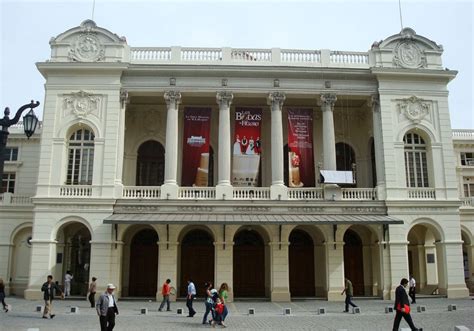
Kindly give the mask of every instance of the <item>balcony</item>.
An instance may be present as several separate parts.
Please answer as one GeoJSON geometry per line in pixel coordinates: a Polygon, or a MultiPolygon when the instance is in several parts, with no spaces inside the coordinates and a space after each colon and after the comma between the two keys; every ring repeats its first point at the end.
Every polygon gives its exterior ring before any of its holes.
{"type": "Polygon", "coordinates": [[[474,207],[474,197],[462,197],[460,199],[462,203],[462,207],[474,207]]]}
{"type": "Polygon", "coordinates": [[[408,195],[408,199],[429,200],[435,200],[436,198],[436,192],[434,188],[408,188],[407,191],[408,195]]]}
{"type": "Polygon", "coordinates": [[[32,205],[32,199],[30,196],[22,195],[18,195],[10,193],[2,193],[4,194],[0,194],[0,205],[3,206],[8,206],[6,205],[13,206],[25,206],[32,205]]]}

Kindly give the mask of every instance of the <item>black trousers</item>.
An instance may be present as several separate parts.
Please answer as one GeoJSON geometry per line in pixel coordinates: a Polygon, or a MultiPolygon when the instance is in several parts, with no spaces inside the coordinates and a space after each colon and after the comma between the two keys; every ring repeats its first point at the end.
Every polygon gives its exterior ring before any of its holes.
{"type": "Polygon", "coordinates": [[[357,307],[357,305],[355,305],[352,301],[352,296],[348,295],[346,295],[345,302],[345,311],[348,312],[349,310],[349,305],[351,305],[353,307],[357,307]]]}
{"type": "Polygon", "coordinates": [[[95,291],[94,293],[90,293],[88,297],[88,299],[91,305],[91,308],[94,308],[95,306],[95,291]]]}
{"type": "Polygon", "coordinates": [[[108,308],[106,316],[100,316],[100,321],[101,331],[112,331],[115,325],[115,312],[113,307],[109,307],[111,308],[108,308]]]}
{"type": "Polygon", "coordinates": [[[196,312],[193,308],[193,301],[195,297],[195,295],[192,295],[191,298],[187,297],[186,304],[187,307],[189,312],[189,315],[192,316],[196,314],[196,312]]]}
{"type": "Polygon", "coordinates": [[[397,331],[399,330],[399,326],[402,318],[403,317],[408,324],[412,331],[413,330],[417,330],[417,329],[414,324],[410,314],[403,313],[397,309],[392,331],[397,331]]]}
{"type": "Polygon", "coordinates": [[[416,289],[417,288],[413,287],[409,289],[409,295],[412,300],[412,303],[416,303],[416,296],[415,291],[416,293],[416,289]]]}

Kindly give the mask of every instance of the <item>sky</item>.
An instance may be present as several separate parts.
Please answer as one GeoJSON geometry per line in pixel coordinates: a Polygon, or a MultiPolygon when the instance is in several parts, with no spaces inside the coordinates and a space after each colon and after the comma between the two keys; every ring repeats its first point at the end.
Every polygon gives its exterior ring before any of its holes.
{"type": "MultiPolygon", "coordinates": [[[[94,20],[98,25],[126,38],[131,47],[162,47],[173,46],[206,47],[288,48],[295,49],[325,49],[351,51],[368,51],[374,41],[378,41],[400,32],[401,26],[398,0],[359,1],[339,0],[274,1],[266,0],[230,0],[208,1],[177,0],[171,1],[149,0],[79,0],[75,1],[33,0],[0,0],[0,31],[1,35],[0,52],[0,107],[9,106],[13,111],[32,99],[44,102],[44,80],[34,63],[47,60],[50,56],[49,39],[79,24],[84,20],[92,18],[92,11],[94,7],[94,20]]],[[[444,46],[443,66],[460,72],[448,86],[452,128],[460,129],[474,129],[473,56],[473,33],[474,0],[400,0],[403,26],[412,28],[418,33],[444,46]]]]}

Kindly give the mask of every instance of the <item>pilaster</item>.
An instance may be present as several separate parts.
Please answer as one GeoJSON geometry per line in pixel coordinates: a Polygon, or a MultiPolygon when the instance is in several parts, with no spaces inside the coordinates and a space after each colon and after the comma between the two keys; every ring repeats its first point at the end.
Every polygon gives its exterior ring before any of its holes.
{"type": "MultiPolygon", "coordinates": [[[[157,280],[158,284],[157,289],[156,298],[159,302],[162,298],[161,291],[161,286],[168,278],[172,281],[170,285],[177,289],[176,293],[179,293],[179,286],[180,282],[178,279],[177,266],[178,268],[178,242],[162,241],[158,242],[159,247],[158,270],[158,275],[157,280]]],[[[170,295],[170,301],[176,301],[176,295],[170,295]]]]}
{"type": "Polygon", "coordinates": [[[327,269],[328,291],[327,295],[328,301],[344,301],[345,297],[340,294],[344,288],[344,251],[343,253],[344,242],[335,242],[334,241],[326,243],[327,265],[327,269]]]}
{"type": "Polygon", "coordinates": [[[271,262],[271,301],[276,302],[287,302],[291,301],[289,287],[289,241],[284,241],[280,242],[269,242],[270,250],[271,262]]]}

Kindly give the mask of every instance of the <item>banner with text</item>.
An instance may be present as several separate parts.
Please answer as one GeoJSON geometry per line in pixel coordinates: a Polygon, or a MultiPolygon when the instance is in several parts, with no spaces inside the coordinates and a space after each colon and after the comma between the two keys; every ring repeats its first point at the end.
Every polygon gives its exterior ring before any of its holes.
{"type": "Polygon", "coordinates": [[[208,186],[209,176],[209,146],[211,120],[211,108],[203,108],[187,107],[184,109],[183,152],[182,179],[181,186],[208,186]]]}
{"type": "Polygon", "coordinates": [[[236,108],[235,113],[235,128],[232,151],[233,155],[232,176],[232,185],[237,187],[248,186],[258,186],[261,148],[261,132],[262,108],[236,108]]]}
{"type": "Polygon", "coordinates": [[[288,110],[288,157],[289,187],[314,187],[315,185],[314,163],[313,148],[313,128],[312,109],[290,108],[288,110]]]}

